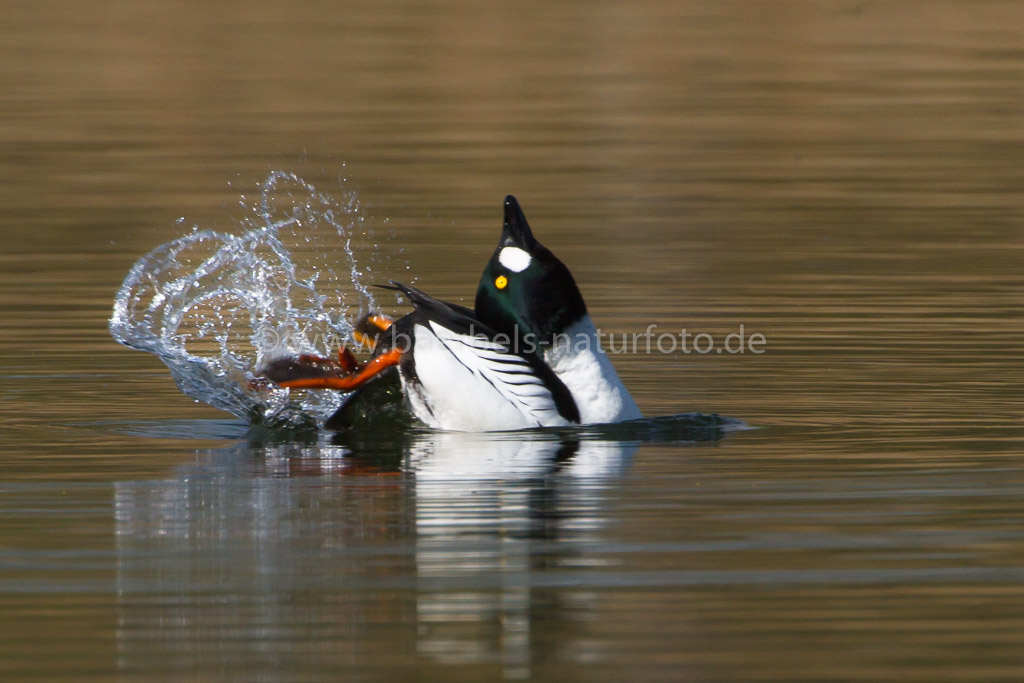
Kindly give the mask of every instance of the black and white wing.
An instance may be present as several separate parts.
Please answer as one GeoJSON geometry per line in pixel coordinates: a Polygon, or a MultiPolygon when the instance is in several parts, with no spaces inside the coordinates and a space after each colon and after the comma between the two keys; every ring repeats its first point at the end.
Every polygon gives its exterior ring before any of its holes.
{"type": "MultiPolygon", "coordinates": [[[[542,377],[534,366],[525,358],[512,352],[508,346],[483,335],[468,335],[460,334],[434,321],[429,321],[430,330],[457,362],[478,378],[492,387],[507,401],[513,404],[524,414],[536,421],[538,426],[553,424],[561,418],[570,422],[578,422],[578,416],[573,420],[572,410],[561,411],[555,395],[559,388],[563,389],[571,402],[571,396],[554,374],[548,378],[542,377]],[[549,386],[552,379],[561,386],[549,386]]],[[[575,409],[574,402],[570,408],[575,409]]]]}
{"type": "MultiPolygon", "coordinates": [[[[538,426],[580,422],[579,411],[571,392],[552,370],[534,353],[518,353],[510,347],[512,341],[477,320],[472,310],[436,299],[415,288],[393,282],[391,287],[407,295],[416,308],[411,324],[423,327],[454,362],[484,384],[489,385],[507,402],[515,406],[524,417],[538,426]]],[[[473,391],[466,387],[452,387],[453,391],[473,391]]],[[[446,361],[436,357],[434,362],[442,367],[446,361]]],[[[417,336],[416,345],[424,346],[417,336]]],[[[426,374],[427,368],[420,368],[421,374],[426,374]]]]}

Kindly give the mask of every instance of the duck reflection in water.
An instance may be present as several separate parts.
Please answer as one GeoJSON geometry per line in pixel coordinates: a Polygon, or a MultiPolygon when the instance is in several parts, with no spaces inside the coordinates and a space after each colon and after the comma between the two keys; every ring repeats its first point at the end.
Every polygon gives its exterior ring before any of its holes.
{"type": "MultiPolygon", "coordinates": [[[[122,670],[132,674],[199,671],[217,661],[242,662],[254,672],[282,664],[311,673],[343,668],[357,661],[387,661],[398,667],[424,663],[499,668],[508,679],[530,675],[531,663],[554,656],[548,649],[589,657],[578,625],[597,599],[581,574],[579,589],[563,587],[567,573],[598,570],[608,561],[600,550],[609,506],[638,443],[546,432],[497,435],[404,431],[391,442],[368,446],[352,433],[348,443],[239,444],[230,448],[204,452],[166,481],[117,482],[115,495],[119,593],[118,636],[122,670]],[[313,652],[295,649],[311,639],[324,645],[313,652]]],[[[695,438],[716,438],[707,432],[694,432],[695,438]]]]}

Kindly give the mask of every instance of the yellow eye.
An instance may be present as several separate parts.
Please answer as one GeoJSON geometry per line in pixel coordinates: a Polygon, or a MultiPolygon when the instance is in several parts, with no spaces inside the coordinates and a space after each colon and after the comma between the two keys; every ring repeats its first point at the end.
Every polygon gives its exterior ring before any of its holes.
{"type": "Polygon", "coordinates": [[[499,275],[495,281],[495,285],[499,290],[503,289],[507,286],[508,282],[507,278],[503,275],[499,275]]]}

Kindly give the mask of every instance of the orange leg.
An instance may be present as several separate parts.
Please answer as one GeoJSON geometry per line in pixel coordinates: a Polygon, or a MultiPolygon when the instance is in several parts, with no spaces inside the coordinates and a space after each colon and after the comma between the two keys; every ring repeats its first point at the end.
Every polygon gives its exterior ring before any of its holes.
{"type": "MultiPolygon", "coordinates": [[[[383,354],[364,365],[359,363],[351,349],[343,345],[337,352],[337,360],[325,358],[310,354],[302,354],[296,357],[275,359],[263,368],[262,375],[282,387],[295,388],[331,388],[348,391],[358,387],[387,367],[398,363],[398,356],[383,354]]],[[[393,320],[381,313],[364,315],[356,324],[353,334],[357,343],[374,349],[382,333],[393,324],[393,320]]]]}
{"type": "Polygon", "coordinates": [[[338,349],[336,362],[329,359],[320,357],[312,354],[303,354],[299,355],[297,360],[299,364],[311,367],[320,367],[326,369],[338,365],[344,373],[353,373],[360,369],[360,364],[353,353],[349,348],[343,346],[338,349]]]}
{"type": "Polygon", "coordinates": [[[277,383],[283,387],[301,389],[318,389],[325,388],[346,391],[351,391],[358,388],[387,368],[400,362],[402,351],[394,349],[374,358],[355,374],[343,377],[317,377],[283,381],[277,383]]]}

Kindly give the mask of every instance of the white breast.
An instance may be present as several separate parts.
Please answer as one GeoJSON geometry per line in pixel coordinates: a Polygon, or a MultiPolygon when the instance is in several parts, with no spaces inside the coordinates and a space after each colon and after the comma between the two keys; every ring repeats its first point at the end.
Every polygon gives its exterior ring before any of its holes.
{"type": "Polygon", "coordinates": [[[608,423],[641,418],[642,414],[634,400],[619,378],[609,358],[600,346],[596,329],[589,316],[585,315],[561,334],[556,344],[545,352],[545,361],[568,388],[575,399],[583,424],[608,423]]]}

